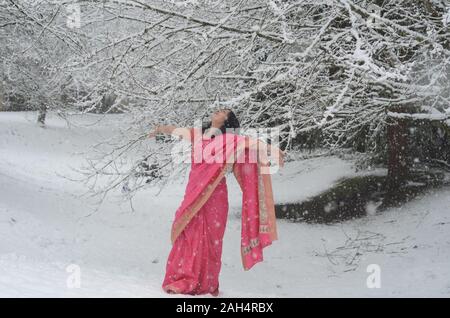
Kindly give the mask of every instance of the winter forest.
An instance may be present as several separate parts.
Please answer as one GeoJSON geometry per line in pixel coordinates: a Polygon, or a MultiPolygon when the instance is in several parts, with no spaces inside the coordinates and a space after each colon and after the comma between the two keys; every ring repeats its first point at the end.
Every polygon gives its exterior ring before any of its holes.
{"type": "Polygon", "coordinates": [[[241,134],[251,137],[254,131],[277,130],[277,141],[262,137],[267,144],[275,144],[284,152],[284,166],[271,176],[278,237],[264,252],[264,261],[247,272],[242,269],[240,248],[243,195],[233,173],[227,174],[229,208],[221,258],[220,297],[450,297],[450,0],[111,0],[0,0],[0,297],[171,297],[161,287],[171,246],[171,224],[184,197],[191,166],[179,158],[188,158],[192,145],[177,136],[160,133],[149,139],[149,133],[159,126],[194,127],[197,123],[206,124],[216,110],[231,109],[239,119],[241,134]]]}

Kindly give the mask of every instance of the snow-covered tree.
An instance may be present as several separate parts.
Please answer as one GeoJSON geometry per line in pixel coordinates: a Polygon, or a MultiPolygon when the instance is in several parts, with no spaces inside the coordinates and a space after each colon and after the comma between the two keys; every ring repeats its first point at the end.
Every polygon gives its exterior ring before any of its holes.
{"type": "Polygon", "coordinates": [[[80,53],[80,43],[72,37],[71,31],[66,25],[66,19],[61,13],[64,8],[62,4],[57,2],[39,1],[5,0],[0,2],[0,54],[2,58],[1,68],[2,91],[4,103],[12,109],[25,109],[38,110],[38,123],[45,124],[45,115],[49,109],[62,113],[68,106],[61,99],[61,92],[66,86],[70,85],[72,76],[63,67],[72,54],[80,53]]]}
{"type": "MultiPolygon", "coordinates": [[[[196,119],[203,119],[210,114],[211,108],[227,106],[233,108],[240,118],[244,127],[276,127],[280,129],[282,146],[287,149],[301,149],[305,147],[321,147],[332,150],[348,149],[367,155],[371,162],[388,164],[390,177],[395,183],[407,174],[406,149],[408,129],[412,121],[418,119],[417,123],[437,122],[446,127],[449,115],[449,3],[443,0],[329,0],[325,1],[249,0],[179,0],[163,1],[114,0],[94,1],[71,0],[48,5],[53,10],[60,8],[54,19],[41,22],[45,34],[61,40],[67,47],[76,48],[79,54],[66,54],[66,59],[60,69],[70,75],[70,83],[65,90],[69,92],[78,91],[70,101],[78,110],[93,111],[109,96],[113,101],[104,111],[119,109],[130,114],[130,121],[116,139],[107,141],[116,148],[91,162],[89,179],[95,180],[100,173],[111,177],[107,190],[126,184],[135,190],[142,186],[148,175],[166,176],[174,171],[167,143],[161,143],[161,150],[150,151],[146,143],[146,134],[156,122],[191,126],[196,119]],[[61,25],[70,8],[79,14],[79,26],[71,31],[61,25]],[[121,166],[123,158],[132,152],[140,159],[121,166]]],[[[6,1],[8,8],[13,8],[17,1],[6,1]]]]}

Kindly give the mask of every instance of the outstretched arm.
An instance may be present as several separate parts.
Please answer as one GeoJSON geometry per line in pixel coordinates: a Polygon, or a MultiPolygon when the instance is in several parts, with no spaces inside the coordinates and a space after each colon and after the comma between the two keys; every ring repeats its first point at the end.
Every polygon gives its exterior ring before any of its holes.
{"type": "Polygon", "coordinates": [[[284,159],[285,153],[278,147],[255,138],[247,137],[246,140],[245,147],[258,150],[259,149],[267,149],[269,155],[273,154],[277,154],[278,160],[278,165],[281,167],[285,166],[284,165],[284,159]]]}
{"type": "Polygon", "coordinates": [[[155,137],[156,135],[161,133],[164,134],[168,134],[176,136],[180,136],[185,139],[187,140],[191,140],[191,128],[183,127],[179,127],[172,125],[157,125],[152,132],[149,133],[148,137],[151,138],[155,137]]]}

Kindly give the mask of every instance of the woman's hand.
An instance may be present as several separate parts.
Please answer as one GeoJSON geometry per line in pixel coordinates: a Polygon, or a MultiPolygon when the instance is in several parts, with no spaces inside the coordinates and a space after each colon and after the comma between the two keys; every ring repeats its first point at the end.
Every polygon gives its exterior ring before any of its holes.
{"type": "Polygon", "coordinates": [[[148,135],[149,139],[154,137],[158,134],[166,134],[181,137],[189,141],[192,139],[191,132],[192,128],[183,127],[179,127],[172,125],[157,125],[148,135]]]}
{"type": "Polygon", "coordinates": [[[278,147],[279,155],[279,165],[280,167],[284,167],[284,162],[285,152],[284,152],[280,149],[278,147]]]}
{"type": "Polygon", "coordinates": [[[160,126],[156,126],[153,131],[148,134],[148,137],[151,138],[155,137],[156,135],[160,133],[160,126]]]}
{"type": "Polygon", "coordinates": [[[276,153],[277,154],[278,164],[280,167],[284,167],[284,162],[285,152],[284,152],[279,148],[270,144],[268,144],[258,139],[251,138],[247,138],[246,141],[246,146],[247,148],[256,149],[266,149],[268,150],[268,154],[271,155],[276,153]]]}
{"type": "Polygon", "coordinates": [[[278,163],[278,164],[280,167],[284,167],[284,162],[285,152],[284,152],[279,148],[275,146],[270,146],[270,153],[277,153],[278,163]]]}

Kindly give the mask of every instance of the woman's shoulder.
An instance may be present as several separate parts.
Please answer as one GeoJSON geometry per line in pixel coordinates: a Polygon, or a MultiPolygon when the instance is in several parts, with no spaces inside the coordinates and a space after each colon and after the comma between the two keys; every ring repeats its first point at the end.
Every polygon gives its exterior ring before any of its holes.
{"type": "Polygon", "coordinates": [[[202,128],[198,127],[188,127],[190,136],[190,140],[193,142],[196,138],[196,140],[201,140],[203,135],[203,133],[202,128]]]}

